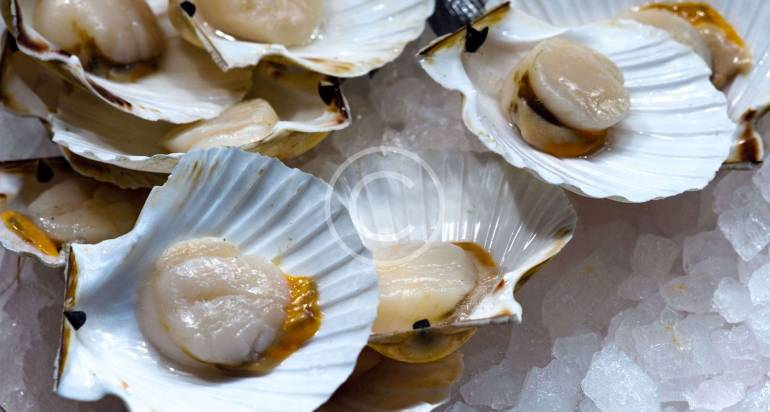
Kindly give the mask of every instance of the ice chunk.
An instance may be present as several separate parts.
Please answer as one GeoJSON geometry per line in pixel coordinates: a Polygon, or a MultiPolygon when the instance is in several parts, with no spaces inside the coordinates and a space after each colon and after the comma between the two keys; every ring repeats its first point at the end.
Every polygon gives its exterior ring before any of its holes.
{"type": "Polygon", "coordinates": [[[759,308],[755,308],[755,309],[750,316],[747,323],[757,341],[760,353],[764,356],[770,357],[770,305],[766,305],[759,308]]]}
{"type": "Polygon", "coordinates": [[[713,302],[713,306],[717,311],[727,322],[734,323],[739,323],[745,321],[748,317],[752,309],[751,299],[747,288],[738,281],[732,278],[725,278],[720,281],[719,285],[714,293],[713,302]]]}
{"type": "Polygon", "coordinates": [[[693,275],[697,274],[708,275],[713,281],[716,284],[724,278],[730,277],[734,277],[737,271],[736,266],[738,259],[722,257],[709,257],[690,267],[687,273],[693,275]]]}
{"type": "Polygon", "coordinates": [[[555,340],[552,351],[554,358],[566,361],[571,361],[579,367],[581,375],[586,372],[591,362],[592,357],[600,348],[600,339],[598,335],[591,331],[586,331],[570,337],[563,337],[555,340]]]}
{"type": "Polygon", "coordinates": [[[768,163],[764,163],[762,167],[752,178],[753,183],[759,190],[762,196],[766,201],[770,202],[770,167],[768,163]]]}
{"type": "Polygon", "coordinates": [[[651,375],[661,381],[696,377],[721,372],[722,362],[711,343],[708,330],[694,321],[686,319],[673,326],[668,326],[658,322],[636,328],[633,332],[633,336],[640,363],[651,375]]]}
{"type": "Polygon", "coordinates": [[[767,362],[763,362],[760,358],[759,350],[756,341],[748,327],[744,325],[739,325],[729,330],[717,329],[711,332],[711,338],[717,352],[720,356],[725,366],[724,375],[729,377],[734,380],[739,381],[748,386],[755,384],[768,369],[767,362]]]}
{"type": "Polygon", "coordinates": [[[585,393],[602,412],[619,412],[634,411],[643,412],[660,410],[656,383],[633,360],[613,346],[607,346],[594,357],[589,370],[581,385],[585,393]]]}
{"type": "Polygon", "coordinates": [[[580,382],[582,375],[579,366],[569,361],[555,359],[542,369],[534,367],[527,375],[515,410],[523,412],[532,411],[573,412],[579,401],[580,382]]]}
{"type": "Polygon", "coordinates": [[[721,376],[718,376],[707,380],[700,383],[695,391],[686,393],[685,396],[689,404],[692,409],[703,409],[713,411],[718,411],[736,404],[744,397],[746,388],[743,384],[721,376]]]}
{"type": "Polygon", "coordinates": [[[740,259],[738,259],[738,272],[739,278],[742,283],[747,284],[750,279],[752,274],[758,269],[766,264],[770,263],[770,255],[766,252],[765,252],[758,255],[753,259],[747,262],[740,259]]]}
{"type": "Polygon", "coordinates": [[[605,345],[614,345],[620,350],[626,353],[630,358],[636,358],[636,350],[634,340],[632,334],[633,330],[640,326],[649,324],[655,321],[657,317],[656,314],[652,313],[641,308],[637,307],[624,310],[620,312],[611,320],[607,336],[604,342],[605,345]]]}
{"type": "Polygon", "coordinates": [[[673,327],[685,317],[683,313],[673,309],[666,307],[660,313],[659,317],[660,323],[667,327],[673,327]]]}
{"type": "Polygon", "coordinates": [[[476,372],[476,375],[460,388],[460,393],[464,401],[471,405],[485,405],[497,410],[512,406],[516,403],[517,395],[522,383],[524,377],[523,374],[515,370],[508,364],[504,362],[489,369],[476,372]]]}
{"type": "Polygon", "coordinates": [[[617,263],[617,258],[611,251],[597,250],[571,271],[563,274],[553,287],[549,289],[542,301],[542,322],[549,330],[552,337],[569,336],[573,334],[582,326],[595,330],[603,329],[615,313],[623,307],[624,303],[618,296],[616,291],[618,286],[628,271],[617,263]]]}
{"type": "Polygon", "coordinates": [[[747,173],[729,173],[718,181],[715,186],[714,193],[713,210],[718,214],[730,209],[742,206],[747,203],[746,195],[751,191],[755,191],[751,184],[751,174],[747,173]]]}
{"type": "Polygon", "coordinates": [[[668,305],[673,309],[697,313],[704,313],[710,310],[713,293],[715,288],[710,277],[703,275],[687,275],[671,279],[660,288],[660,292],[668,305]]]}
{"type": "Polygon", "coordinates": [[[763,384],[757,386],[749,391],[744,399],[737,405],[727,410],[726,412],[766,412],[770,411],[770,381],[766,380],[763,384]]]}
{"type": "Polygon", "coordinates": [[[663,407],[661,412],[685,412],[689,411],[689,407],[685,402],[683,406],[679,406],[677,402],[676,407],[674,404],[665,406],[663,407]]]}
{"type": "Polygon", "coordinates": [[[673,267],[674,263],[679,255],[681,248],[679,244],[667,238],[648,234],[640,236],[635,245],[630,264],[632,271],[635,275],[646,275],[654,279],[659,279],[669,274],[673,267]]]}
{"type": "Polygon", "coordinates": [[[683,265],[686,272],[691,273],[692,268],[699,263],[711,258],[718,257],[731,258],[736,256],[730,244],[720,230],[705,232],[701,232],[695,235],[685,238],[683,246],[683,265]]]}
{"type": "Polygon", "coordinates": [[[653,295],[658,292],[658,282],[652,276],[641,274],[643,275],[634,275],[624,280],[620,285],[618,289],[618,293],[622,298],[634,301],[640,301],[653,295]]]}
{"type": "Polygon", "coordinates": [[[770,206],[763,199],[759,198],[751,201],[748,205],[725,211],[718,217],[718,226],[740,257],[745,261],[749,261],[759,254],[770,242],[770,206]]]}
{"type": "Polygon", "coordinates": [[[579,412],[602,412],[594,403],[591,399],[586,397],[587,398],[583,398],[579,404],[579,412]]]}
{"type": "Polygon", "coordinates": [[[751,297],[751,302],[755,305],[764,305],[770,303],[770,264],[765,264],[753,272],[748,282],[748,286],[751,297]]]}
{"type": "Polygon", "coordinates": [[[446,412],[478,412],[478,411],[470,406],[458,401],[448,409],[447,408],[446,412]]]}

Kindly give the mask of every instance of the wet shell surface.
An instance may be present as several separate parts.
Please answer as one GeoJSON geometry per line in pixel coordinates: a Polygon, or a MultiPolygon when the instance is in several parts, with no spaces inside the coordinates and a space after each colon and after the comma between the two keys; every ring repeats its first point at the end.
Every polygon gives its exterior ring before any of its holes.
{"type": "Polygon", "coordinates": [[[369,259],[355,259],[341,244],[353,245],[358,253],[366,255],[347,211],[339,202],[332,202],[328,217],[323,206],[329,186],[311,176],[287,167],[276,159],[232,149],[197,150],[185,155],[175,168],[166,184],[152,191],[134,229],[124,236],[94,245],[74,245],[69,256],[62,342],[58,361],[56,390],[61,396],[81,400],[96,400],[110,393],[121,397],[132,411],[168,410],[209,411],[215,409],[233,411],[284,411],[289,404],[292,410],[313,410],[325,402],[354,369],[358,353],[366,344],[377,307],[377,283],[373,265],[369,259]],[[236,245],[244,254],[260,256],[272,261],[287,275],[312,277],[317,287],[322,320],[319,331],[294,353],[267,374],[208,378],[175,370],[159,356],[140,331],[137,319],[137,290],[144,276],[164,250],[177,242],[202,237],[218,237],[236,245]],[[337,230],[334,234],[326,224],[333,224],[337,230]]]}
{"type": "Polygon", "coordinates": [[[249,89],[251,79],[249,71],[238,71],[222,72],[205,52],[186,43],[172,26],[167,16],[168,6],[166,0],[147,0],[165,36],[165,49],[159,60],[156,70],[133,81],[125,82],[111,80],[87,71],[79,57],[59,49],[35,30],[30,23],[37,0],[4,0],[0,3],[4,20],[20,51],[48,65],[51,69],[63,74],[70,80],[82,85],[86,90],[117,109],[148,120],[162,120],[173,123],[185,123],[214,117],[243,97],[249,89]]]}
{"type": "MultiPolygon", "coordinates": [[[[125,214],[126,210],[115,210],[109,213],[114,215],[123,230],[99,216],[85,216],[86,212],[82,210],[78,214],[77,207],[71,204],[72,200],[61,199],[63,192],[45,192],[66,181],[68,183],[59,190],[65,190],[80,203],[82,198],[71,193],[79,189],[88,192],[102,185],[73,172],[65,160],[61,158],[49,158],[29,160],[0,162],[0,242],[5,249],[24,255],[33,256],[49,267],[63,267],[65,263],[65,253],[68,242],[57,238],[50,230],[53,229],[59,233],[73,233],[86,234],[90,237],[112,233],[118,236],[128,231],[133,225],[140,206],[146,196],[146,191],[122,191],[128,199],[135,201],[123,220],[117,213],[125,214]],[[38,216],[44,209],[53,213],[38,216]],[[47,226],[41,226],[44,220],[47,226]],[[67,215],[68,211],[76,213],[67,215]],[[67,210],[61,210],[66,205],[67,210]]],[[[115,195],[120,189],[107,187],[108,191],[115,195]]]]}
{"type": "Polygon", "coordinates": [[[424,29],[426,19],[433,13],[435,3],[431,0],[381,0],[371,1],[349,0],[324,1],[320,28],[308,44],[288,47],[281,44],[270,44],[239,40],[210,26],[199,12],[194,12],[201,7],[189,7],[196,2],[173,0],[177,4],[179,16],[184,22],[184,30],[190,30],[199,43],[208,51],[219,66],[226,70],[255,65],[267,56],[280,56],[316,72],[339,77],[354,77],[363,75],[392,61],[401,53],[407,43],[417,38],[424,29]]]}
{"type": "Polygon", "coordinates": [[[493,153],[429,152],[410,153],[387,148],[382,152],[372,151],[356,159],[332,180],[335,191],[348,206],[365,246],[374,252],[396,244],[435,242],[473,242],[488,252],[500,270],[493,288],[451,323],[402,332],[373,334],[369,345],[389,357],[410,362],[431,362],[447,356],[465,343],[479,325],[521,320],[522,309],[514,297],[514,290],[570,242],[576,223],[576,215],[564,193],[557,187],[546,185],[525,172],[511,167],[503,159],[493,153]]]}
{"type": "Polygon", "coordinates": [[[673,40],[663,31],[626,20],[596,23],[569,29],[557,27],[535,18],[506,3],[492,10],[473,25],[480,32],[488,27],[488,35],[475,53],[466,52],[466,29],[436,40],[420,52],[420,63],[432,78],[447,88],[460,91],[464,97],[462,114],[465,124],[490,149],[500,154],[512,165],[530,170],[547,183],[560,185],[584,196],[631,202],[643,202],[705,187],[727,157],[737,128],[728,116],[726,98],[709,82],[710,70],[700,57],[689,49],[673,40]],[[557,35],[590,47],[606,56],[621,69],[630,98],[630,110],[627,118],[608,130],[608,146],[586,157],[558,158],[535,149],[524,141],[499,103],[499,91],[505,76],[523,56],[539,42],[557,35]]]}
{"type": "MultiPolygon", "coordinates": [[[[175,130],[190,130],[196,123],[181,126],[161,121],[149,121],[118,110],[80,88],[67,87],[25,55],[6,49],[0,70],[0,94],[15,112],[38,117],[50,125],[54,140],[68,152],[87,160],[132,171],[154,174],[170,172],[182,154],[171,152],[178,147],[171,144],[175,130]]],[[[334,79],[298,68],[266,61],[255,70],[252,90],[247,94],[248,99],[262,99],[270,105],[277,116],[276,121],[257,133],[250,134],[247,142],[238,144],[239,148],[286,159],[298,156],[321,142],[331,131],[342,129],[350,124],[349,108],[338,84],[334,79]]],[[[235,126],[223,128],[225,132],[245,125],[234,121],[235,126]]],[[[104,180],[107,176],[85,172],[89,175],[104,180]]],[[[122,186],[134,186],[130,182],[118,181],[122,186]]],[[[226,116],[232,108],[221,114],[226,116]]]]}
{"type": "MultiPolygon", "coordinates": [[[[739,75],[726,90],[729,116],[739,126],[735,138],[735,142],[728,159],[728,164],[742,163],[763,161],[765,152],[763,140],[757,127],[757,122],[770,108],[770,78],[766,75],[770,69],[770,36],[765,28],[765,23],[770,17],[770,8],[767,2],[760,0],[702,0],[707,4],[719,11],[745,41],[752,54],[752,69],[747,73],[739,75]]],[[[560,26],[578,26],[597,21],[616,18],[623,13],[634,7],[650,3],[677,3],[683,0],[668,1],[620,0],[558,0],[545,2],[534,0],[512,0],[512,6],[549,23],[560,26]]]]}
{"type": "Polygon", "coordinates": [[[356,368],[350,378],[338,389],[330,400],[320,408],[318,412],[361,412],[368,411],[377,412],[396,411],[429,412],[449,401],[452,386],[463,375],[463,353],[457,352],[435,362],[417,364],[400,362],[384,357],[372,349],[367,348],[361,352],[356,368]]]}

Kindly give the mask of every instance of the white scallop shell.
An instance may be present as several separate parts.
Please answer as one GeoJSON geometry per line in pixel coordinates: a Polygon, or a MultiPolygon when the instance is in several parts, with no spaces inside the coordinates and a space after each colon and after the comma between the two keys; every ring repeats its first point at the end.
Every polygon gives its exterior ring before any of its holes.
{"type": "MultiPolygon", "coordinates": [[[[30,203],[36,199],[38,195],[53,185],[65,179],[74,178],[88,183],[88,179],[73,172],[65,160],[60,157],[54,158],[0,162],[0,211],[11,210],[19,213],[26,214],[30,203]],[[42,167],[53,172],[51,180],[41,181],[37,178],[38,170],[42,167]]],[[[55,267],[63,267],[65,263],[65,251],[66,245],[62,245],[59,254],[55,256],[48,255],[23,239],[0,222],[0,245],[7,250],[23,255],[34,257],[46,266],[55,267]]],[[[144,192],[141,196],[147,195],[144,192]]]]}
{"type": "MultiPolygon", "coordinates": [[[[741,143],[735,146],[728,161],[732,163],[751,162],[761,162],[764,158],[764,144],[756,126],[758,119],[770,109],[770,77],[766,75],[770,70],[770,36],[766,28],[766,22],[770,20],[770,4],[763,0],[705,0],[704,2],[718,10],[743,38],[751,50],[754,64],[750,72],[738,76],[726,91],[730,118],[740,126],[736,138],[741,143]]],[[[512,0],[512,6],[554,25],[565,26],[575,26],[587,24],[594,21],[614,18],[633,7],[652,2],[649,0],[512,0]]],[[[685,1],[681,0],[666,1],[652,0],[656,2],[672,3],[685,1]]]]}
{"type": "Polygon", "coordinates": [[[241,100],[250,87],[250,73],[246,71],[222,72],[206,53],[187,44],[170,24],[167,15],[168,8],[166,0],[148,0],[166,36],[166,49],[160,61],[158,70],[133,82],[120,82],[112,81],[85,71],[78,57],[62,52],[33,29],[24,17],[29,15],[37,0],[2,0],[0,4],[7,27],[15,39],[19,49],[26,54],[47,63],[109,104],[118,109],[148,120],[163,120],[174,123],[186,123],[216,116],[228,107],[241,100]]]}
{"type": "Polygon", "coordinates": [[[568,29],[552,26],[511,7],[506,2],[475,23],[477,29],[489,27],[488,37],[476,54],[463,52],[465,30],[440,38],[421,52],[421,64],[432,78],[447,88],[460,91],[464,95],[463,118],[466,125],[490,149],[501,154],[512,165],[530,170],[547,183],[560,185],[584,196],[632,202],[643,202],[705,187],[727,157],[737,127],[728,116],[726,98],[710,83],[710,69],[694,52],[673,40],[663,31],[626,20],[599,23],[568,29]],[[564,36],[589,46],[606,55],[618,65],[623,72],[631,100],[630,116],[609,131],[609,147],[586,158],[561,159],[532,148],[519,135],[500,106],[498,96],[501,80],[528,49],[539,41],[556,35],[564,36]]]}
{"type": "MultiPolygon", "coordinates": [[[[131,170],[152,173],[169,173],[183,153],[169,153],[164,146],[164,135],[177,125],[162,121],[149,121],[117,109],[81,89],[65,87],[27,56],[19,53],[12,53],[6,48],[0,64],[0,94],[15,112],[38,117],[50,124],[54,141],[70,152],[83,158],[131,170]],[[43,93],[52,94],[56,97],[42,98],[43,93]],[[25,73],[19,73],[18,65],[24,68],[25,73]]],[[[247,96],[263,98],[269,102],[281,119],[268,135],[240,147],[248,151],[257,151],[268,145],[285,145],[290,149],[305,142],[311,147],[321,141],[329,132],[347,127],[350,123],[348,104],[341,91],[329,77],[275,63],[266,62],[255,69],[253,90],[247,96]],[[320,84],[327,84],[331,94],[328,105],[319,94],[320,84]]]]}
{"type": "Polygon", "coordinates": [[[434,12],[434,0],[337,0],[324,2],[324,13],[319,34],[308,45],[289,47],[278,44],[268,44],[237,40],[220,34],[204,22],[199,13],[190,18],[185,12],[181,13],[212,57],[224,70],[255,65],[266,56],[281,56],[313,71],[339,77],[354,77],[363,75],[392,61],[402,52],[407,43],[418,38],[424,28],[426,19],[434,12]]]}
{"type": "Polygon", "coordinates": [[[537,268],[557,254],[571,240],[576,224],[576,215],[563,190],[539,181],[524,171],[513,168],[494,153],[431,151],[413,153],[385,147],[362,152],[341,169],[331,183],[338,195],[348,206],[354,222],[366,247],[373,250],[404,242],[474,242],[488,251],[502,270],[501,283],[473,309],[469,315],[451,326],[475,325],[521,320],[522,309],[514,297],[514,290],[523,277],[532,275],[537,268]]]}
{"type": "Polygon", "coordinates": [[[61,396],[81,400],[96,400],[109,393],[121,397],[132,411],[284,411],[288,410],[311,411],[324,403],[353,370],[358,353],[366,343],[375,315],[378,298],[376,274],[371,260],[354,259],[342,246],[342,242],[365,254],[347,210],[338,202],[332,202],[328,222],[323,206],[329,187],[316,178],[285,166],[279,160],[230,148],[193,151],[182,158],[164,186],[153,189],[134,229],[124,236],[95,245],[73,245],[68,266],[65,311],[83,311],[87,316],[85,324],[77,331],[65,320],[56,389],[61,396]],[[135,311],[136,290],[144,275],[163,251],[175,242],[202,236],[222,237],[236,244],[245,254],[255,254],[273,259],[286,273],[313,277],[319,289],[319,303],[323,316],[320,331],[303,346],[268,374],[212,381],[174,371],[161,362],[138,328],[135,311]],[[335,236],[326,224],[332,224],[338,229],[335,236]]]}

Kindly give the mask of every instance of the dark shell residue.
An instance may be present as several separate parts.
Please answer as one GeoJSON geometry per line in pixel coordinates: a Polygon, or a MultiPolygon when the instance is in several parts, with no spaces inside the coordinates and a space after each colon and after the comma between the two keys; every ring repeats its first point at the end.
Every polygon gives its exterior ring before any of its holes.
{"type": "Polygon", "coordinates": [[[464,26],[483,14],[485,10],[485,4],[486,0],[436,0],[436,5],[434,14],[429,19],[429,23],[431,27],[436,35],[441,35],[453,32],[464,26]]]}

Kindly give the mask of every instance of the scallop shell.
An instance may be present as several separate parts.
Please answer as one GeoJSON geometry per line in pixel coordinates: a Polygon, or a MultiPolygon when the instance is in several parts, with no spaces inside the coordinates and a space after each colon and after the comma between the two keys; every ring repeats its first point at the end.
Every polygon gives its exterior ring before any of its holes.
{"type": "Polygon", "coordinates": [[[329,187],[314,177],[287,167],[275,159],[230,148],[193,151],[182,158],[164,186],[153,189],[134,229],[124,236],[94,245],[72,245],[68,263],[65,313],[77,313],[86,322],[76,329],[69,320],[64,320],[61,347],[56,374],[56,390],[61,396],[79,400],[94,400],[110,394],[121,397],[133,411],[209,411],[213,410],[244,411],[313,410],[325,402],[354,369],[357,355],[365,345],[375,316],[378,298],[376,274],[371,260],[353,258],[342,246],[342,242],[366,255],[346,209],[338,202],[332,201],[329,216],[325,215],[323,205],[329,187]],[[176,371],[166,365],[146,341],[138,327],[135,312],[136,290],[143,276],[162,252],[175,242],[202,236],[222,237],[239,246],[244,253],[269,257],[287,273],[312,276],[317,284],[323,318],[320,331],[303,346],[268,374],[212,381],[176,371]],[[327,227],[327,218],[337,229],[336,235],[327,227]]]}
{"type": "Polygon", "coordinates": [[[355,77],[363,75],[392,61],[402,52],[407,43],[418,38],[424,28],[426,19],[434,12],[434,0],[338,0],[324,2],[324,15],[320,32],[308,45],[289,47],[278,44],[268,44],[243,41],[219,33],[204,22],[199,13],[191,17],[182,10],[178,11],[190,29],[219,66],[224,70],[255,65],[267,56],[280,56],[316,72],[338,77],[355,77]]]}
{"type": "MultiPolygon", "coordinates": [[[[164,146],[164,135],[177,125],[161,121],[149,121],[115,109],[86,91],[61,84],[31,59],[20,53],[12,53],[7,46],[0,67],[0,96],[12,104],[10,108],[17,113],[39,117],[49,123],[53,134],[53,141],[60,145],[69,153],[95,162],[150,174],[169,173],[183,153],[169,153],[164,146]]],[[[256,68],[250,98],[262,98],[271,103],[281,119],[267,136],[239,148],[249,151],[256,151],[284,159],[298,156],[321,142],[331,131],[342,129],[350,124],[349,107],[336,80],[332,78],[274,62],[266,62],[256,68]]],[[[85,173],[102,180],[110,178],[109,174],[85,173]]],[[[124,186],[132,186],[131,182],[123,180],[116,182],[124,186]]]]}
{"type": "Polygon", "coordinates": [[[447,88],[460,91],[464,98],[462,117],[467,127],[490,149],[501,154],[513,166],[529,169],[547,183],[559,185],[584,196],[632,202],[644,202],[706,187],[728,155],[736,127],[728,116],[726,98],[709,82],[710,70],[696,54],[673,40],[663,31],[626,20],[599,23],[569,29],[559,28],[534,18],[504,3],[474,23],[475,29],[489,28],[488,38],[476,53],[464,53],[465,29],[438,39],[420,52],[421,64],[432,78],[447,88]],[[539,41],[558,35],[564,36],[600,51],[616,63],[623,72],[631,100],[629,117],[609,131],[610,146],[590,157],[560,159],[532,148],[518,134],[500,107],[497,94],[503,77],[523,54],[539,41]]]}
{"type": "Polygon", "coordinates": [[[513,296],[515,289],[562,249],[571,240],[576,224],[576,215],[563,191],[539,181],[524,171],[510,167],[503,159],[493,153],[431,152],[407,152],[392,148],[375,148],[361,153],[348,161],[332,179],[332,185],[340,198],[349,205],[350,212],[366,247],[373,250],[404,242],[460,241],[476,243],[490,253],[502,271],[501,279],[493,291],[481,300],[471,312],[454,324],[401,333],[371,335],[370,345],[385,355],[402,361],[415,362],[434,361],[448,355],[461,346],[473,334],[476,326],[521,320],[522,309],[513,296]]]}
{"type": "Polygon", "coordinates": [[[456,352],[438,361],[418,364],[406,363],[386,358],[375,351],[367,348],[360,354],[356,369],[348,380],[335,393],[331,399],[320,408],[318,412],[383,412],[394,411],[429,412],[449,401],[452,386],[462,376],[464,364],[462,352],[456,352]]]}
{"type": "Polygon", "coordinates": [[[166,50],[160,61],[158,70],[133,82],[117,82],[86,72],[78,57],[60,50],[35,31],[24,18],[33,8],[36,0],[1,0],[0,5],[4,20],[18,47],[23,53],[48,64],[49,67],[82,86],[105,102],[117,109],[148,120],[162,120],[174,123],[185,123],[214,117],[241,99],[249,89],[251,79],[249,71],[238,71],[222,72],[206,53],[186,43],[171,25],[167,15],[168,8],[166,0],[148,0],[166,36],[166,50]]]}
{"type": "MultiPolygon", "coordinates": [[[[60,158],[36,159],[0,162],[0,211],[10,210],[20,213],[25,214],[29,205],[39,194],[53,185],[67,178],[75,178],[84,181],[89,180],[73,172],[65,160],[60,158]]],[[[56,245],[59,252],[55,255],[47,253],[41,248],[19,236],[16,232],[12,231],[0,221],[0,243],[7,250],[23,255],[32,256],[47,266],[56,267],[63,267],[65,263],[65,253],[66,245],[56,245]]],[[[46,242],[52,242],[51,238],[44,234],[46,242]]],[[[141,197],[147,194],[142,192],[141,197]]]]}
{"type": "MultiPolygon", "coordinates": [[[[760,0],[705,0],[704,2],[718,10],[743,38],[751,49],[754,65],[749,73],[738,76],[726,91],[730,118],[740,126],[727,164],[763,162],[764,157],[764,144],[756,123],[770,108],[770,79],[767,75],[770,70],[770,37],[764,24],[770,17],[770,7],[767,2],[760,0]]],[[[512,0],[512,6],[540,19],[559,26],[575,26],[587,24],[593,21],[615,18],[621,13],[634,7],[652,2],[643,0],[554,0],[545,2],[537,0],[512,0]]],[[[666,3],[682,2],[684,0],[673,0],[666,3]]]]}

